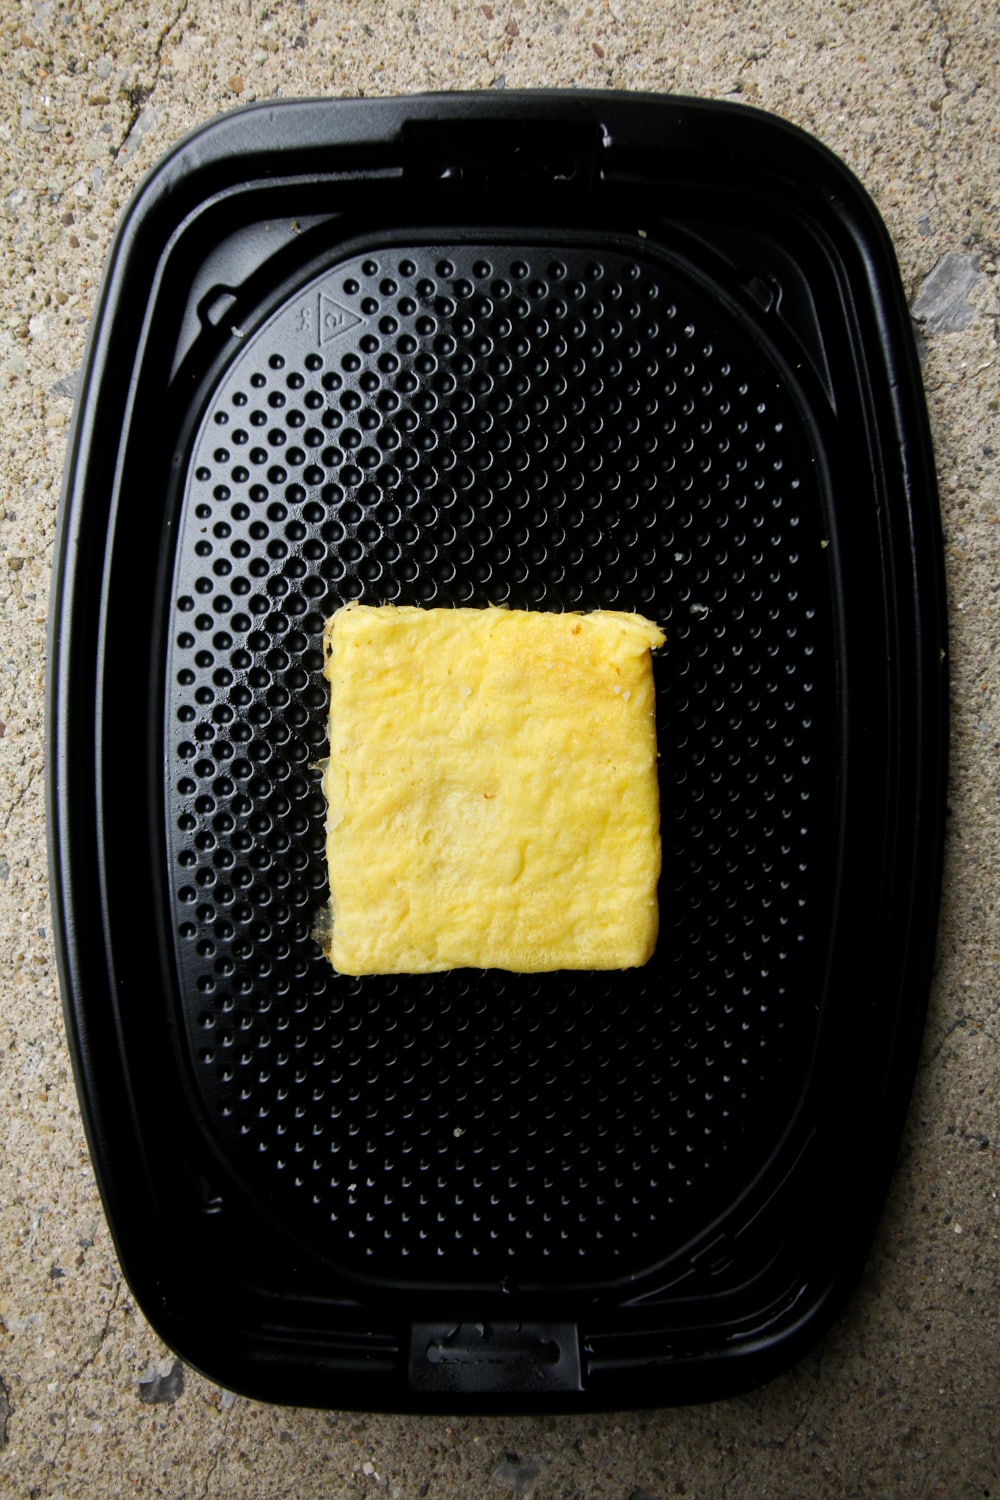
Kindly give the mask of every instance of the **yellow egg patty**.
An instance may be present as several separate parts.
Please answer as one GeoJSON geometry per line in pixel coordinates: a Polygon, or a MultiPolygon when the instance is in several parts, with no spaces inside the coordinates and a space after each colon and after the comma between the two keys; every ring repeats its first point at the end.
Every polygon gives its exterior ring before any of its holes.
{"type": "Polygon", "coordinates": [[[351,975],[433,972],[466,966],[528,972],[568,969],[620,969],[644,964],[654,952],[658,926],[657,883],[660,867],[659,806],[651,649],[664,643],[660,628],[637,615],[613,611],[573,614],[484,608],[429,609],[351,604],[331,616],[325,627],[325,673],[330,683],[330,756],[323,782],[328,805],[327,848],[333,922],[329,956],[336,970],[351,975]]]}

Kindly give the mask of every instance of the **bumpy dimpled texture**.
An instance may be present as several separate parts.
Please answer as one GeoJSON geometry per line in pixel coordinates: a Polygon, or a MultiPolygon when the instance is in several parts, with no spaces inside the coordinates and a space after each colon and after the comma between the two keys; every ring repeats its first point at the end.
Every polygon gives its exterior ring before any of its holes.
{"type": "Polygon", "coordinates": [[[833,819],[834,691],[824,525],[806,423],[766,353],[733,317],[645,248],[632,256],[579,246],[388,247],[333,266],[248,335],[214,390],[191,457],[178,535],[166,695],[166,812],[179,988],[194,1077],[231,1168],[295,1230],[347,1271],[424,1284],[606,1284],[659,1262],[724,1209],[762,1163],[795,1104],[816,1032],[833,819]],[[324,617],[349,602],[636,610],[660,622],[669,641],[656,666],[664,862],[659,949],[647,968],[628,974],[452,974],[354,979],[332,973],[314,934],[327,894],[320,771],[327,731],[321,640],[324,617]]]}

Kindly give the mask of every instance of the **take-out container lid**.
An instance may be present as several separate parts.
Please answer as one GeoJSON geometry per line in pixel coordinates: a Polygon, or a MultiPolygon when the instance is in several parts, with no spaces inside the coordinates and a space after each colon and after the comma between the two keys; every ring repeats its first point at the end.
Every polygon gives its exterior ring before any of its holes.
{"type": "Polygon", "coordinates": [[[223,1384],[266,1400],[373,1409],[603,1408],[715,1398],[770,1378],[821,1335],[861,1272],[893,1166],[921,1035],[939,894],[946,739],[945,610],[934,468],[914,342],[890,242],[873,204],[841,162],[803,133],[758,111],[674,97],[509,93],[258,105],[215,121],[181,142],[147,177],[125,214],[105,267],[69,446],[52,598],[48,735],[51,878],[66,1019],[90,1149],[124,1273],[156,1330],[187,1360],[223,1384]],[[523,976],[489,971],[354,980],[333,973],[315,937],[326,900],[322,621],[347,601],[635,609],[661,623],[669,643],[655,663],[663,845],[658,952],[643,970],[523,976]]]}

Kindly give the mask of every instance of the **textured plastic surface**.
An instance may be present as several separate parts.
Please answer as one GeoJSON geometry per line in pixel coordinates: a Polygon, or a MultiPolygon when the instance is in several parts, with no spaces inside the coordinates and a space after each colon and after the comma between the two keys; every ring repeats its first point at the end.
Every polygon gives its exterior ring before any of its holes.
{"type": "Polygon", "coordinates": [[[52,628],[52,860],[68,1021],[93,1154],[126,1273],[163,1336],[222,1382],[274,1399],[372,1407],[621,1404],[718,1395],[768,1377],[817,1336],[861,1267],[901,1127],[925,1002],[939,880],[944,728],[944,633],[933,469],[910,333],[885,232],[855,182],[816,144],[767,117],[684,101],[577,96],[461,97],[252,109],[201,131],[158,167],[132,206],[108,265],[68,464],[52,628]],[[326,744],[322,619],[354,598],[377,602],[639,609],[667,630],[656,668],[664,858],[659,949],[646,969],[621,974],[513,976],[495,972],[355,980],[333,974],[312,934],[327,897],[319,762],[326,744]]]}

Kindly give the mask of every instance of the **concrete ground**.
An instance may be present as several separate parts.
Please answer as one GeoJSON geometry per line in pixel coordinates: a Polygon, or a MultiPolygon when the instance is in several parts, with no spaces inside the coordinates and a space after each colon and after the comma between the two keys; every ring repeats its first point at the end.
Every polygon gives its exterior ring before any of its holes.
{"type": "Polygon", "coordinates": [[[0,330],[0,612],[0,1491],[4,1497],[110,1496],[393,1497],[525,1496],[541,1500],[666,1500],[670,1497],[1000,1497],[1000,1011],[998,1007],[1000,833],[1000,532],[1000,284],[1000,15],[993,0],[766,0],[748,4],[674,0],[432,0],[2,0],[0,15],[3,264],[0,330]],[[925,343],[925,376],[940,473],[950,595],[953,698],[952,785],[943,920],[925,1043],[899,1168],[863,1283],[826,1340],[789,1373],[758,1393],[700,1408],[567,1418],[461,1420],[376,1417],[267,1407],[226,1393],[174,1361],[138,1312],[117,1267],[84,1144],[57,995],[46,884],[42,704],[49,574],[64,448],[89,317],[113,225],[142,172],[186,129],[235,104],[274,96],[535,85],[646,89],[743,100],[797,121],[842,155],[871,191],[890,229],[925,343]]]}

